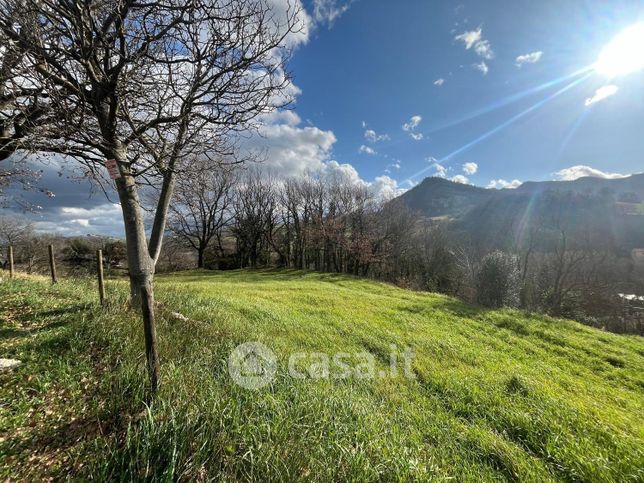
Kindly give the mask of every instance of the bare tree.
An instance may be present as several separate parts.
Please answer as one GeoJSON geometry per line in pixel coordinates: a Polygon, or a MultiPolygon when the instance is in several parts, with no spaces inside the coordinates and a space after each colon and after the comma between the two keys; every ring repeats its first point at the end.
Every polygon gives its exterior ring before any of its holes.
{"type": "Polygon", "coordinates": [[[4,216],[0,218],[0,245],[3,246],[16,245],[24,241],[33,235],[33,225],[20,220],[18,218],[4,216]]]}
{"type": "MultiPolygon", "coordinates": [[[[14,217],[8,217],[0,217],[0,246],[4,251],[8,249],[9,246],[13,246],[16,251],[15,258],[18,259],[19,251],[23,249],[30,241],[33,236],[33,227],[30,223],[26,223],[14,217]]],[[[4,265],[8,264],[6,259],[3,264],[4,265]]]]}
{"type": "Polygon", "coordinates": [[[234,212],[231,230],[236,240],[240,267],[249,267],[254,268],[263,263],[267,263],[270,256],[270,249],[275,247],[273,240],[274,231],[277,227],[278,219],[276,184],[270,176],[264,174],[259,170],[251,170],[244,178],[236,191],[233,208],[234,212]]]}
{"type": "Polygon", "coordinates": [[[47,93],[48,108],[56,114],[55,121],[33,127],[23,145],[31,150],[60,152],[83,164],[96,179],[100,179],[104,159],[115,160],[117,168],[116,187],[123,214],[133,304],[142,303],[148,363],[153,390],[157,383],[158,374],[152,288],[154,268],[159,255],[170,201],[177,173],[195,156],[225,155],[231,152],[235,133],[252,125],[254,119],[288,101],[285,97],[290,83],[284,69],[288,36],[301,28],[298,8],[290,7],[284,12],[278,12],[264,0],[171,0],[140,2],[129,0],[102,1],[82,0],[5,0],[0,7],[0,31],[7,41],[5,55],[20,55],[22,66],[47,93]],[[146,237],[139,187],[146,184],[160,188],[149,243],[146,237]]]}
{"type": "Polygon", "coordinates": [[[219,255],[223,257],[223,247],[222,243],[223,231],[232,217],[231,204],[233,197],[232,187],[237,179],[237,173],[234,166],[206,162],[201,164],[200,168],[190,176],[179,177],[176,184],[174,198],[170,206],[169,229],[173,233],[186,244],[197,252],[197,268],[204,268],[204,254],[214,240],[217,244],[219,255]]]}

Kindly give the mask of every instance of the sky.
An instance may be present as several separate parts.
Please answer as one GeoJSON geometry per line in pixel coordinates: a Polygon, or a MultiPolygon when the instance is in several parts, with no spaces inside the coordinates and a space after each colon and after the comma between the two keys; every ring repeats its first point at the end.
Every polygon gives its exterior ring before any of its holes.
{"type": "MultiPolygon", "coordinates": [[[[294,49],[289,65],[296,95],[291,110],[265,117],[260,136],[251,137],[246,145],[266,152],[265,164],[280,175],[289,176],[312,170],[341,174],[358,183],[368,184],[383,197],[395,196],[431,175],[493,189],[512,188],[527,180],[573,179],[580,176],[619,177],[644,170],[644,68],[644,39],[644,5],[644,1],[574,0],[441,1],[417,0],[302,0],[306,13],[307,30],[291,41],[294,49]],[[630,28],[617,47],[611,41],[630,28]]],[[[42,208],[27,216],[36,221],[38,229],[69,234],[122,234],[119,207],[85,182],[70,182],[68,172],[59,177],[60,163],[50,159],[40,184],[44,189],[21,194],[42,208]]],[[[287,0],[270,0],[279,5],[287,0]]]]}

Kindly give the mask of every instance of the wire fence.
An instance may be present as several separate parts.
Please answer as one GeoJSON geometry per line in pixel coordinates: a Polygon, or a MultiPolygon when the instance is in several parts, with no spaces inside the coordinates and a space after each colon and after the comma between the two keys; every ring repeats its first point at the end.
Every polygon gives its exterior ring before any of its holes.
{"type": "MultiPolygon", "coordinates": [[[[106,296],[104,270],[103,265],[103,254],[101,249],[97,249],[95,253],[95,267],[98,284],[98,291],[100,303],[104,305],[107,300],[106,296]]],[[[52,243],[47,246],[49,271],[52,283],[55,284],[59,282],[59,276],[56,263],[55,249],[52,243]]],[[[9,278],[12,279],[16,278],[16,267],[14,261],[14,246],[10,245],[7,249],[7,260],[6,262],[9,273],[9,278]]]]}

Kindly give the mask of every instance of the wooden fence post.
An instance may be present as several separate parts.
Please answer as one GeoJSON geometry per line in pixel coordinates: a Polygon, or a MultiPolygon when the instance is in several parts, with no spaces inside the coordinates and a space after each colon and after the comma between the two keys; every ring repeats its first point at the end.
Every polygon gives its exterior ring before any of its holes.
{"type": "Polygon", "coordinates": [[[52,280],[52,283],[57,283],[57,278],[55,261],[54,254],[54,249],[52,244],[50,244],[49,246],[48,244],[49,260],[50,268],[52,280]]]}
{"type": "Polygon", "coordinates": [[[10,278],[14,278],[14,267],[13,250],[13,246],[10,245],[8,248],[8,258],[10,274],[10,278]]]}
{"type": "Polygon", "coordinates": [[[153,396],[157,390],[159,378],[159,360],[157,350],[157,342],[152,290],[152,286],[141,286],[142,310],[144,329],[146,352],[146,356],[152,392],[153,396]]]}
{"type": "Polygon", "coordinates": [[[99,296],[101,305],[103,305],[105,301],[105,293],[104,278],[103,265],[102,250],[98,249],[97,252],[97,264],[98,282],[99,296]]]}

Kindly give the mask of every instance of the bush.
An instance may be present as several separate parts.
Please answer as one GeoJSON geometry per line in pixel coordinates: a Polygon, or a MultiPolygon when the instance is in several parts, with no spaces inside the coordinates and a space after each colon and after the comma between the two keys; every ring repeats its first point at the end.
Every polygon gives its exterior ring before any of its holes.
{"type": "Polygon", "coordinates": [[[499,251],[495,251],[485,256],[481,263],[481,267],[477,275],[477,301],[482,305],[490,307],[515,307],[519,305],[520,282],[520,274],[518,268],[518,260],[516,256],[499,251]]]}

